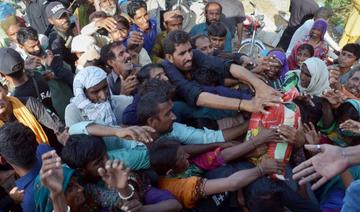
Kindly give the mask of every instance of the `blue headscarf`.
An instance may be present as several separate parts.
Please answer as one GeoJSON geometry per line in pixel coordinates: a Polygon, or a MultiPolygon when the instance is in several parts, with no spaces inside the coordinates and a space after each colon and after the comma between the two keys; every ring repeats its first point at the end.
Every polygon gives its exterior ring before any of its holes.
{"type": "Polygon", "coordinates": [[[314,23],[311,29],[317,29],[321,31],[321,40],[324,40],[324,37],[327,31],[328,24],[326,20],[319,18],[321,19],[317,19],[314,23]]]}

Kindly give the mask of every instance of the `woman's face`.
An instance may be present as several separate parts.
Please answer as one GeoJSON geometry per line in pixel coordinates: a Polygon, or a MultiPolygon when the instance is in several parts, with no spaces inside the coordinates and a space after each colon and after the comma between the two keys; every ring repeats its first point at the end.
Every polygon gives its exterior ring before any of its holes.
{"type": "Polygon", "coordinates": [[[314,40],[319,40],[320,42],[322,35],[322,34],[320,30],[318,29],[311,29],[310,34],[310,38],[314,40]]]}
{"type": "Polygon", "coordinates": [[[168,81],[169,80],[167,76],[166,75],[165,71],[161,68],[153,68],[150,72],[150,78],[153,79],[157,79],[165,81],[168,81]]]}
{"type": "Polygon", "coordinates": [[[274,62],[273,60],[274,65],[271,65],[269,70],[265,72],[267,78],[271,80],[274,80],[279,79],[279,75],[282,67],[282,65],[279,61],[275,59],[274,62]]]}
{"type": "Polygon", "coordinates": [[[68,186],[65,192],[65,198],[67,203],[70,207],[71,208],[78,208],[84,204],[86,199],[85,200],[84,192],[84,188],[80,185],[78,183],[76,179],[77,178],[73,176],[70,181],[68,186]]]}
{"type": "Polygon", "coordinates": [[[311,57],[311,55],[309,51],[305,49],[301,49],[303,50],[299,50],[297,53],[296,57],[296,61],[299,67],[301,67],[304,61],[309,58],[311,57]]]}
{"type": "Polygon", "coordinates": [[[129,33],[129,29],[122,25],[123,24],[118,24],[117,28],[113,30],[109,33],[109,35],[113,42],[114,41],[123,41],[127,38],[129,33]]]}
{"type": "Polygon", "coordinates": [[[311,79],[311,75],[306,64],[304,62],[301,67],[300,80],[301,85],[303,88],[307,88],[309,86],[311,79]]]}

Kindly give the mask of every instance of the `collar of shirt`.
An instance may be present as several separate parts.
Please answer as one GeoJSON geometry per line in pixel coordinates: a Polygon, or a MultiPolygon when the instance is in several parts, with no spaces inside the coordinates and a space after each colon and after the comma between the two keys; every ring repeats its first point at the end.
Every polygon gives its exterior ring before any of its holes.
{"type": "Polygon", "coordinates": [[[113,71],[110,73],[110,74],[114,81],[115,83],[120,77],[121,82],[123,79],[123,78],[124,77],[120,76],[113,71]]]}
{"type": "Polygon", "coordinates": [[[37,159],[36,159],[34,167],[32,168],[30,172],[27,173],[27,174],[20,178],[15,182],[17,187],[22,190],[26,189],[31,182],[33,182],[38,175],[40,171],[41,167],[41,162],[37,159]]]}

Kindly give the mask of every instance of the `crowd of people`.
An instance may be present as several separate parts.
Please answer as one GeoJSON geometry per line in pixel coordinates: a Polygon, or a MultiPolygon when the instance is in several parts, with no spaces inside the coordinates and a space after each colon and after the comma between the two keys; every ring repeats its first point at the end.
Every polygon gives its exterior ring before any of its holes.
{"type": "Polygon", "coordinates": [[[203,1],[205,22],[194,24],[188,33],[183,28],[184,15],[181,10],[150,11],[150,1],[136,0],[119,1],[113,0],[24,0],[25,11],[10,2],[0,2],[0,197],[0,211],[37,211],[41,212],[90,211],[270,211],[359,211],[360,169],[359,149],[360,133],[360,45],[347,33],[339,46],[327,32],[333,12],[330,7],[320,7],[312,0],[290,2],[290,20],[277,48],[272,49],[264,55],[252,58],[237,51],[243,37],[244,6],[237,0],[215,0],[203,1]],[[329,57],[330,48],[339,54],[336,60],[329,57]]]}

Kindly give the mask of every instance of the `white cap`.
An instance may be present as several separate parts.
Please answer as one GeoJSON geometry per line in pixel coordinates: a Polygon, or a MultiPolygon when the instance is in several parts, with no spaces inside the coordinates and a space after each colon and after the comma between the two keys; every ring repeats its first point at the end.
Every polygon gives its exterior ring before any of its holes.
{"type": "Polygon", "coordinates": [[[75,36],[72,40],[71,47],[71,51],[72,53],[77,52],[86,52],[93,48],[98,49],[99,49],[96,44],[96,40],[92,36],[86,35],[80,35],[82,34],[75,36]]]}

